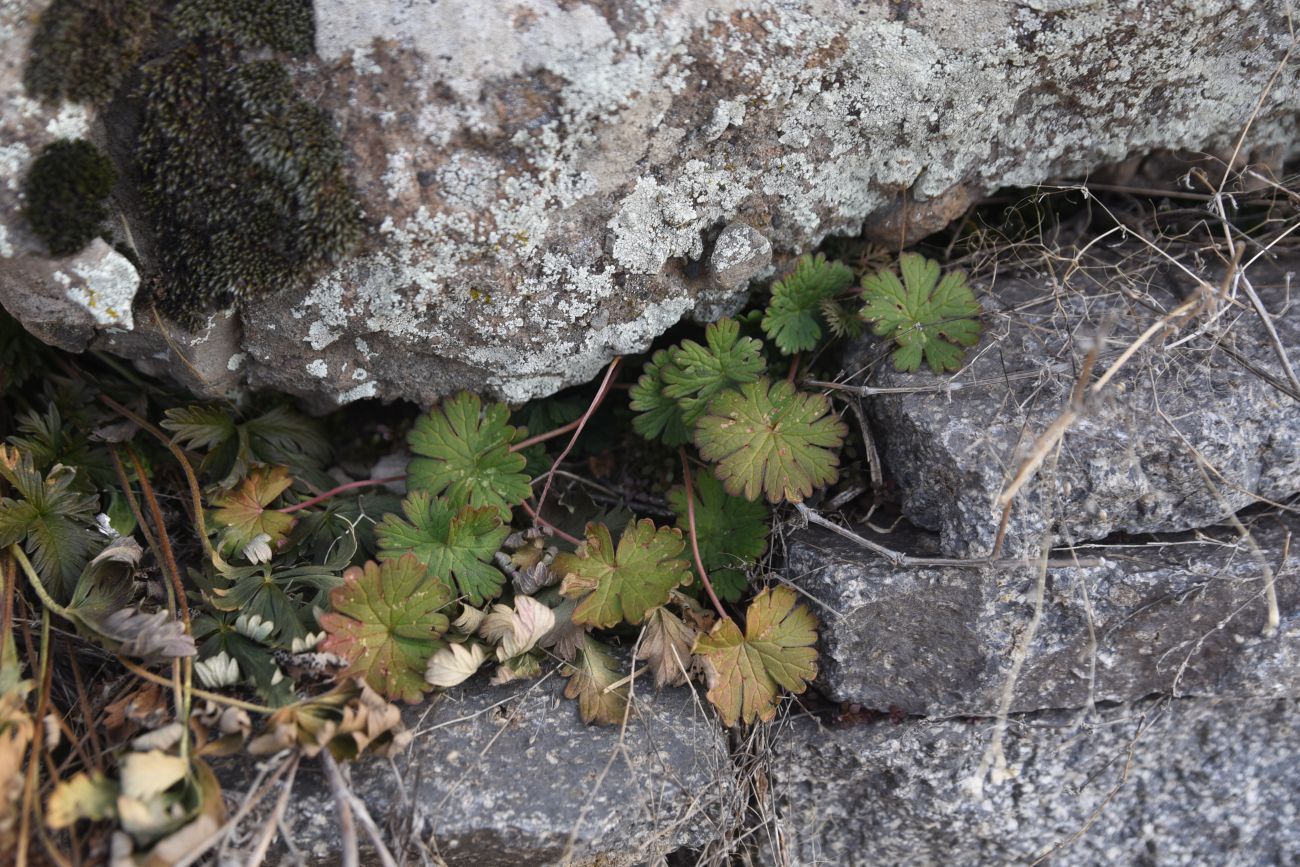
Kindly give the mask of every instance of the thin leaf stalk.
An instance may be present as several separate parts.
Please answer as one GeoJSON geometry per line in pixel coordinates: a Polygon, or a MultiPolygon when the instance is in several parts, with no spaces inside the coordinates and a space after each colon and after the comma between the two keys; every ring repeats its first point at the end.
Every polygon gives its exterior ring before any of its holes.
{"type": "MultiPolygon", "coordinates": [[[[44,728],[43,721],[46,714],[52,670],[49,657],[50,633],[50,609],[46,608],[42,612],[40,647],[36,721],[24,781],[18,848],[16,862],[17,867],[25,867],[28,863],[28,849],[32,834],[32,818],[37,808],[35,802],[40,773],[39,758],[44,748],[44,728]]],[[[13,545],[11,551],[17,548],[13,545]]]]}
{"type": "Polygon", "coordinates": [[[100,393],[99,400],[153,435],[165,445],[181,466],[182,471],[186,478],[191,500],[192,518],[207,561],[216,563],[220,561],[210,543],[206,528],[201,491],[197,478],[191,465],[183,450],[161,430],[139,415],[106,395],[100,393]]]}
{"type": "Polygon", "coordinates": [[[615,356],[611,361],[600,386],[590,405],[578,421],[568,443],[545,475],[546,480],[535,511],[535,516],[540,516],[556,470],[575,446],[586,424],[608,395],[615,375],[622,360],[621,356],[615,356]]]}
{"type": "Polygon", "coordinates": [[[694,488],[693,479],[688,460],[684,447],[679,447],[679,454],[682,466],[687,506],[688,527],[693,556],[702,582],[711,601],[720,616],[724,619],[729,618],[715,592],[703,562],[698,542],[698,536],[695,519],[694,488]]]}

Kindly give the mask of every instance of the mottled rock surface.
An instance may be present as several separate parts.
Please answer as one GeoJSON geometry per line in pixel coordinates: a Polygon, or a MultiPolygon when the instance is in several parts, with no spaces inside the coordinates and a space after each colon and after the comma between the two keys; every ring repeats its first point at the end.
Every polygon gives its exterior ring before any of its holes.
{"type": "Polygon", "coordinates": [[[826,729],[801,719],[776,744],[771,771],[775,802],[782,813],[783,851],[768,863],[798,865],[955,865],[1029,864],[1050,853],[1050,865],[1149,865],[1163,867],[1282,865],[1300,863],[1300,790],[1294,784],[1295,757],[1300,749],[1300,727],[1294,700],[1225,702],[1192,700],[1121,705],[1088,717],[1054,712],[1011,720],[1004,742],[1010,778],[973,794],[967,782],[976,777],[993,729],[991,721],[910,721],[826,729]]]}
{"type": "MultiPolygon", "coordinates": [[[[904,214],[915,215],[909,237],[939,226],[985,190],[1079,173],[1155,148],[1229,150],[1248,118],[1254,118],[1247,148],[1294,148],[1299,81],[1283,74],[1252,115],[1288,42],[1284,4],[1206,0],[1051,3],[990,0],[868,4],[707,0],[665,4],[648,0],[441,0],[437,2],[317,0],[316,57],[294,68],[301,89],[336,118],[371,231],[364,251],[302,291],[284,291],[247,306],[238,325],[240,363],[215,359],[202,366],[234,369],[247,382],[335,400],[404,397],[426,402],[464,386],[522,401],[590,378],[615,354],[635,353],[685,315],[714,316],[741,295],[708,272],[718,231],[734,221],[748,224],[771,244],[777,260],[809,250],[828,234],[876,228],[896,238],[904,214]]],[[[0,301],[25,322],[43,316],[32,298],[64,297],[21,229],[15,189],[37,147],[50,135],[115,128],[116,118],[88,118],[80,108],[43,109],[22,97],[18,75],[37,9],[8,2],[0,10],[6,65],[0,92],[5,117],[0,152],[0,301]]],[[[117,196],[148,269],[150,231],[123,195],[117,196]]]]}
{"type": "MultiPolygon", "coordinates": [[[[433,706],[409,709],[405,718],[416,738],[397,762],[397,774],[381,759],[351,765],[351,784],[381,828],[397,818],[451,867],[506,867],[560,863],[568,854],[574,864],[629,865],[650,862],[681,847],[699,846],[735,821],[721,808],[736,785],[724,735],[712,716],[686,689],[639,696],[624,734],[619,727],[583,726],[575,702],[562,697],[564,680],[556,673],[541,682],[492,687],[479,678],[437,700],[433,706]]],[[[295,842],[318,864],[337,864],[339,841],[332,796],[315,763],[307,762],[299,776],[285,825],[295,832],[295,842]]],[[[223,785],[236,791],[252,770],[245,765],[227,767],[223,785]]]]}
{"type": "MultiPolygon", "coordinates": [[[[1181,331],[1148,342],[1099,397],[1091,398],[1065,434],[1054,473],[1050,460],[1016,498],[1002,551],[1012,556],[1033,555],[1050,527],[1055,545],[1100,540],[1114,533],[1175,532],[1216,523],[1232,512],[1262,500],[1281,501],[1300,490],[1300,406],[1263,324],[1239,288],[1235,307],[1185,320],[1181,331]]],[[[960,372],[942,380],[925,370],[910,375],[894,371],[877,339],[865,338],[849,354],[845,367],[854,372],[870,366],[869,384],[903,392],[874,396],[867,404],[887,465],[901,492],[903,513],[915,524],[939,532],[943,553],[959,557],[986,557],[994,546],[1002,510],[995,501],[1029,456],[1037,440],[1070,405],[1071,390],[1095,336],[1106,333],[1094,382],[1146,328],[1177,306],[1196,285],[1183,273],[1159,275],[1142,288],[1118,277],[1119,269],[1081,276],[1065,286],[1011,278],[981,292],[985,333],[960,372]]],[[[1300,357],[1300,320],[1292,298],[1295,263],[1250,268],[1249,275],[1291,360],[1300,357]]],[[[1207,270],[1202,277],[1217,286],[1220,278],[1207,270]]]]}
{"type": "MultiPolygon", "coordinates": [[[[1264,567],[1230,527],[1128,545],[1078,549],[1079,558],[1103,558],[1097,566],[1049,569],[1042,617],[1014,693],[1012,711],[1084,707],[1093,702],[1133,701],[1151,694],[1248,697],[1300,697],[1300,585],[1295,572],[1300,551],[1292,545],[1284,562],[1289,534],[1300,533],[1300,518],[1265,516],[1251,523],[1253,536],[1274,576],[1282,623],[1277,635],[1265,636],[1264,567]]],[[[1011,669],[1013,649],[1031,619],[1036,578],[1034,568],[901,567],[823,530],[808,530],[790,539],[787,575],[819,604],[822,689],[837,700],[931,716],[996,714],[1011,669]]],[[[876,540],[916,555],[935,553],[933,536],[899,531],[876,540]]]]}

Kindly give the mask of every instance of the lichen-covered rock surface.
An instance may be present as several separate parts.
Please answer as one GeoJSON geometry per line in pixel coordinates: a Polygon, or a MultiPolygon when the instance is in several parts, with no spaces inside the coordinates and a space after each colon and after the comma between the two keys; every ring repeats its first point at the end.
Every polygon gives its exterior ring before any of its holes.
{"type": "MultiPolygon", "coordinates": [[[[1015,712],[1084,707],[1094,703],[1133,701],[1152,694],[1243,698],[1300,696],[1300,587],[1293,578],[1298,553],[1288,541],[1300,532],[1300,520],[1269,516],[1251,523],[1258,555],[1228,527],[1076,552],[1088,565],[1068,568],[1069,555],[1056,554],[1050,570],[1041,618],[1009,706],[1015,712]],[[1266,580],[1273,577],[1282,618],[1277,634],[1267,635],[1266,580]]],[[[799,533],[788,542],[788,575],[817,602],[822,615],[819,687],[837,701],[930,716],[995,715],[1012,672],[1016,647],[1032,619],[1037,568],[896,566],[850,541],[817,529],[799,533]]],[[[920,555],[937,553],[933,536],[898,531],[875,540],[920,555]]]]}
{"type": "Polygon", "coordinates": [[[1126,704],[1089,714],[1052,712],[1011,719],[1004,741],[1006,758],[1003,782],[977,790],[969,781],[979,778],[995,726],[990,720],[910,720],[825,728],[808,719],[797,719],[778,742],[770,773],[774,800],[781,813],[781,835],[770,831],[763,839],[777,842],[765,863],[787,865],[872,865],[981,867],[994,864],[1109,865],[1276,865],[1300,863],[1300,800],[1294,782],[1294,760],[1300,741],[1294,700],[1157,701],[1126,704]]]}
{"type": "MultiPolygon", "coordinates": [[[[1182,318],[1144,344],[1100,393],[1090,392],[1063,437],[1058,459],[1047,459],[1015,499],[1001,552],[1009,557],[1035,556],[1048,530],[1056,546],[1101,540],[1116,533],[1176,532],[1217,523],[1235,511],[1259,502],[1280,502],[1300,490],[1300,406],[1268,331],[1240,286],[1229,303],[1202,307],[1197,318],[1182,318]]],[[[898,391],[872,397],[867,408],[881,442],[884,462],[900,488],[903,512],[913,524],[939,532],[942,553],[958,557],[987,557],[994,548],[1002,512],[997,499],[1032,455],[1040,438],[1071,406],[1071,393],[1095,338],[1103,338],[1090,386],[1151,326],[1199,290],[1193,278],[1172,268],[1138,288],[1121,268],[1084,270],[1062,287],[1050,279],[1005,279],[982,292],[985,335],[960,371],[938,384],[931,373],[899,374],[885,358],[880,340],[866,337],[849,352],[844,366],[855,373],[870,368],[869,385],[898,391]]],[[[1247,274],[1290,360],[1300,357],[1300,321],[1292,301],[1293,262],[1254,266],[1247,274]]],[[[1215,295],[1221,278],[1208,268],[1199,276],[1215,295]]],[[[1148,274],[1150,256],[1137,276],[1148,274]]]]}
{"type": "MultiPolygon", "coordinates": [[[[626,727],[587,727],[580,722],[574,702],[562,697],[565,681],[554,671],[540,681],[491,687],[480,678],[445,694],[432,705],[407,711],[406,722],[415,739],[394,765],[370,758],[351,765],[351,785],[380,827],[401,827],[441,864],[483,867],[565,863],[610,866],[652,863],[675,850],[700,846],[735,823],[726,806],[734,802],[737,783],[723,730],[689,690],[675,689],[647,695],[638,679],[637,696],[626,727]]],[[[303,766],[284,822],[312,864],[338,864],[340,841],[331,790],[313,766],[303,766]]],[[[218,765],[226,790],[238,791],[253,779],[247,762],[218,765]]]]}
{"type": "MultiPolygon", "coordinates": [[[[1284,4],[1194,0],[1098,4],[950,0],[895,4],[699,0],[670,4],[640,0],[444,0],[427,3],[320,0],[315,4],[316,54],[293,68],[299,91],[333,115],[345,146],[345,165],[371,228],[363,250],[302,290],[281,291],[244,306],[230,356],[204,362],[245,382],[343,402],[365,397],[405,397],[427,402],[463,386],[522,401],[589,378],[615,354],[636,352],[685,315],[713,316],[740,301],[748,280],[765,272],[762,253],[733,261],[731,244],[715,252],[715,238],[727,224],[747,225],[771,245],[777,264],[829,234],[911,227],[909,237],[940,226],[984,190],[1081,172],[1156,148],[1226,151],[1253,115],[1248,148],[1293,148],[1300,81],[1282,74],[1254,111],[1289,41],[1284,4]]],[[[35,23],[32,4],[6,3],[0,10],[5,53],[0,79],[0,302],[35,331],[71,347],[131,327],[157,328],[150,315],[104,321],[89,303],[72,299],[57,274],[82,283],[69,262],[44,260],[21,218],[20,181],[42,143],[62,134],[98,136],[122,119],[69,106],[44,108],[23,95],[21,68],[35,23]]],[[[152,243],[127,190],[117,196],[148,270],[152,243]]],[[[131,298],[138,283],[114,279],[114,298],[131,298]]]]}

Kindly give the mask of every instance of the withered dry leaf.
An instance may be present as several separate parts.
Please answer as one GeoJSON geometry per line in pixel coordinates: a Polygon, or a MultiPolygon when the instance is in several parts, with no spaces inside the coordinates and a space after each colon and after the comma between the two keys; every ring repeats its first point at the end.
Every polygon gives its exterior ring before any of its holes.
{"type": "Polygon", "coordinates": [[[691,651],[698,633],[681,618],[664,607],[660,607],[651,614],[646,624],[637,657],[648,662],[653,671],[656,687],[685,684],[691,661],[691,651]]]}

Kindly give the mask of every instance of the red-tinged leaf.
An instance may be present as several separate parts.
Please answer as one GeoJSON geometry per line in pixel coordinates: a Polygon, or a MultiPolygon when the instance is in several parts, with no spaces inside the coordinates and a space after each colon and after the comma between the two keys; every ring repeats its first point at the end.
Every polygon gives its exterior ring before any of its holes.
{"type": "Polygon", "coordinates": [[[644,519],[626,528],[616,548],[605,524],[589,524],[586,529],[587,541],[577,554],[557,554],[551,570],[564,576],[561,588],[562,596],[580,600],[573,614],[573,622],[603,628],[611,627],[623,621],[633,624],[640,623],[650,611],[667,602],[672,589],[691,582],[688,562],[677,558],[685,546],[681,531],[674,528],[657,528],[651,520],[644,519]]]}
{"type": "Polygon", "coordinates": [[[224,553],[240,552],[263,533],[269,537],[267,544],[273,548],[283,541],[294,522],[293,516],[269,508],[274,501],[294,483],[285,467],[260,467],[255,469],[231,491],[212,501],[217,508],[213,516],[215,523],[222,528],[220,547],[224,553]]]}
{"type": "Polygon", "coordinates": [[[709,689],[707,695],[727,726],[771,719],[775,716],[777,699],[781,688],[798,695],[817,674],[815,642],[817,619],[805,606],[796,604],[796,593],[785,586],[759,592],[748,608],[744,635],[732,619],[719,620],[710,633],[698,637],[694,650],[703,660],[709,689]]]}
{"type": "Polygon", "coordinates": [[[452,600],[452,591],[442,581],[428,575],[424,566],[410,553],[397,560],[366,563],[364,569],[350,568],[344,575],[344,583],[330,592],[333,611],[318,618],[327,635],[320,646],[320,650],[344,657],[349,667],[338,675],[339,679],[358,676],[387,697],[414,703],[430,688],[424,677],[428,660],[446,644],[440,639],[449,627],[448,617],[439,611],[452,600]]]}

